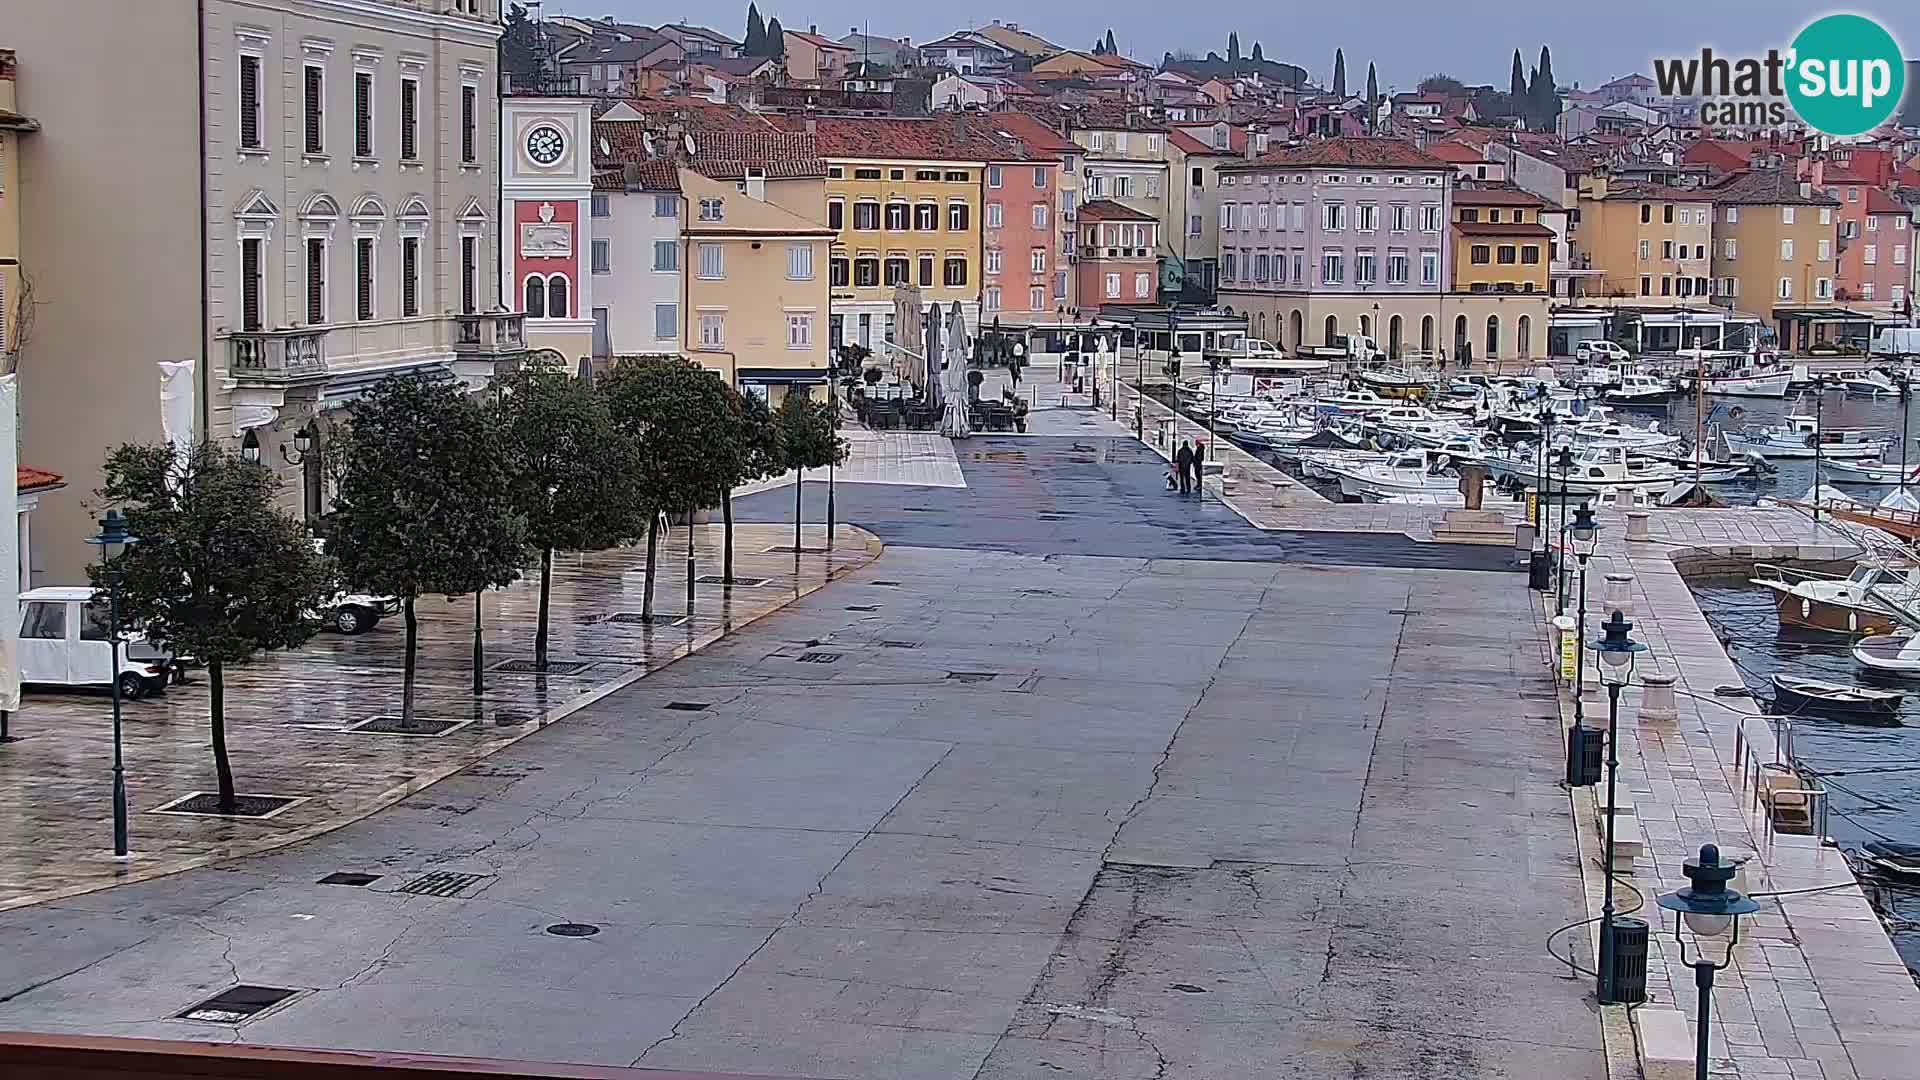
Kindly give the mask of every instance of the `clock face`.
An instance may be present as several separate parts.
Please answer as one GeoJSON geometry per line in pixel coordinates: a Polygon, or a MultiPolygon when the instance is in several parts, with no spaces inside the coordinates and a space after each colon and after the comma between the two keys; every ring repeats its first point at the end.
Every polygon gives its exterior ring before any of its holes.
{"type": "Polygon", "coordinates": [[[564,151],[565,142],[562,134],[557,128],[543,125],[532,130],[527,136],[526,147],[528,155],[535,163],[545,166],[553,165],[560,159],[564,151]]]}

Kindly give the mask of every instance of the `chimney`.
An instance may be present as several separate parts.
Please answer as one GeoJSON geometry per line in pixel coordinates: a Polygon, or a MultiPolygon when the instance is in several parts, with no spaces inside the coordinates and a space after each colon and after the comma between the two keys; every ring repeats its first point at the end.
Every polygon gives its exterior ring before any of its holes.
{"type": "Polygon", "coordinates": [[[1249,125],[1246,135],[1244,154],[1245,159],[1251,161],[1258,157],[1257,145],[1259,141],[1256,137],[1254,126],[1249,125]]]}
{"type": "Polygon", "coordinates": [[[817,24],[809,24],[808,31],[811,34],[818,35],[818,29],[817,24]]]}
{"type": "Polygon", "coordinates": [[[762,202],[766,201],[765,182],[765,173],[763,168],[749,166],[746,170],[745,183],[745,193],[751,198],[762,202]]]}
{"type": "Polygon", "coordinates": [[[1812,173],[1810,180],[1811,185],[1818,187],[1824,187],[1824,159],[1816,156],[1813,162],[1812,173]]]}
{"type": "Polygon", "coordinates": [[[806,103],[805,126],[805,133],[810,138],[817,137],[817,119],[815,113],[816,106],[811,99],[806,103]]]}
{"type": "Polygon", "coordinates": [[[1807,181],[1801,181],[1798,186],[1799,195],[1803,198],[1810,198],[1812,194],[1813,186],[1811,182],[1807,181]]]}
{"type": "Polygon", "coordinates": [[[634,161],[623,162],[623,179],[625,187],[629,190],[635,190],[639,188],[641,183],[641,163],[634,161]]]}

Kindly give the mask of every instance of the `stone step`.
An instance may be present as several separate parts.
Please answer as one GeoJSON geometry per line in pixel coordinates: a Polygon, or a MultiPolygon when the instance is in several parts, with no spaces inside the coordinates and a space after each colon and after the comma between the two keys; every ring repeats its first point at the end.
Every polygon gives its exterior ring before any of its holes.
{"type": "Polygon", "coordinates": [[[1647,1005],[1630,1011],[1636,1038],[1635,1042],[1643,1080],[1692,1080],[1695,1074],[1695,1043],[1685,1015],[1676,1010],[1647,1005]]]}

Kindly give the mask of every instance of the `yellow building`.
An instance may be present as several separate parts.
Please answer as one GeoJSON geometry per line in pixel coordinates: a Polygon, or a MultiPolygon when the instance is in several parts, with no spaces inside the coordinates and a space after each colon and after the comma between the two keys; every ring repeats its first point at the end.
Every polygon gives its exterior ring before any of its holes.
{"type": "Polygon", "coordinates": [[[1836,215],[1840,202],[1779,168],[1751,168],[1735,173],[1707,191],[1713,201],[1715,222],[1712,246],[1713,294],[1727,305],[1757,315],[1776,326],[1781,343],[1791,349],[1803,349],[1822,337],[1814,317],[1833,307],[1838,264],[1836,215]]]}
{"type": "Polygon", "coordinates": [[[729,184],[681,167],[678,176],[684,203],[681,262],[686,293],[683,350],[704,366],[720,372],[730,384],[764,391],[775,406],[792,385],[823,385],[831,369],[825,320],[830,308],[827,265],[835,230],[824,224],[826,201],[824,185],[816,179],[768,185],[762,177],[729,184]]]}
{"type": "Polygon", "coordinates": [[[1602,174],[1581,178],[1569,241],[1577,252],[1591,260],[1591,268],[1600,273],[1600,281],[1589,286],[1586,302],[1605,305],[1645,307],[1707,306],[1711,301],[1709,248],[1712,241],[1712,204],[1709,192],[1648,183],[1616,181],[1602,174]]]}
{"type": "Polygon", "coordinates": [[[805,121],[815,133],[819,155],[827,162],[826,222],[835,234],[829,263],[832,309],[827,332],[832,343],[855,343],[881,353],[895,337],[894,292],[898,285],[915,285],[924,304],[959,304],[969,326],[978,327],[984,265],[982,188],[988,163],[1006,156],[1006,145],[991,134],[989,118],[951,113],[921,118],[822,117],[805,121]]]}
{"type": "Polygon", "coordinates": [[[19,137],[37,129],[37,122],[18,113],[15,90],[16,60],[13,50],[0,50],[0,357],[6,357],[15,347],[13,336],[17,329],[22,292],[21,284],[19,137]]]}
{"type": "Polygon", "coordinates": [[[1459,360],[1464,346],[1466,357],[1500,364],[1511,360],[1523,363],[1547,354],[1546,337],[1551,301],[1550,270],[1555,254],[1556,234],[1540,219],[1549,204],[1529,192],[1512,188],[1456,188],[1453,193],[1451,282],[1444,306],[1451,321],[1454,357],[1459,360]]]}

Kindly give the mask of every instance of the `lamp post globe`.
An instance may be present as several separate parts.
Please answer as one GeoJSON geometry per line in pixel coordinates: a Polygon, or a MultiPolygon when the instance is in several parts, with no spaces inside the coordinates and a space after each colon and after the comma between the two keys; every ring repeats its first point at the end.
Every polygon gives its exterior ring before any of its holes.
{"type": "Polygon", "coordinates": [[[1574,551],[1583,563],[1593,554],[1596,548],[1599,529],[1595,521],[1591,505],[1584,503],[1575,510],[1570,531],[1574,551]]]}
{"type": "Polygon", "coordinates": [[[257,464],[261,459],[261,446],[256,430],[248,428],[243,436],[240,450],[242,459],[250,464],[257,464]]]}
{"type": "Polygon", "coordinates": [[[1728,885],[1739,867],[1723,862],[1717,845],[1703,844],[1697,857],[1686,861],[1682,869],[1690,884],[1678,890],[1656,897],[1659,908],[1675,912],[1674,933],[1683,965],[1693,968],[1698,995],[1695,1080],[1707,1080],[1709,1063],[1711,997],[1715,973],[1730,966],[1739,937],[1740,917],[1760,911],[1760,904],[1728,885]],[[1681,926],[1692,930],[1697,940],[1717,940],[1731,930],[1723,958],[1716,962],[1697,950],[1692,960],[1688,960],[1688,945],[1681,926]]]}

